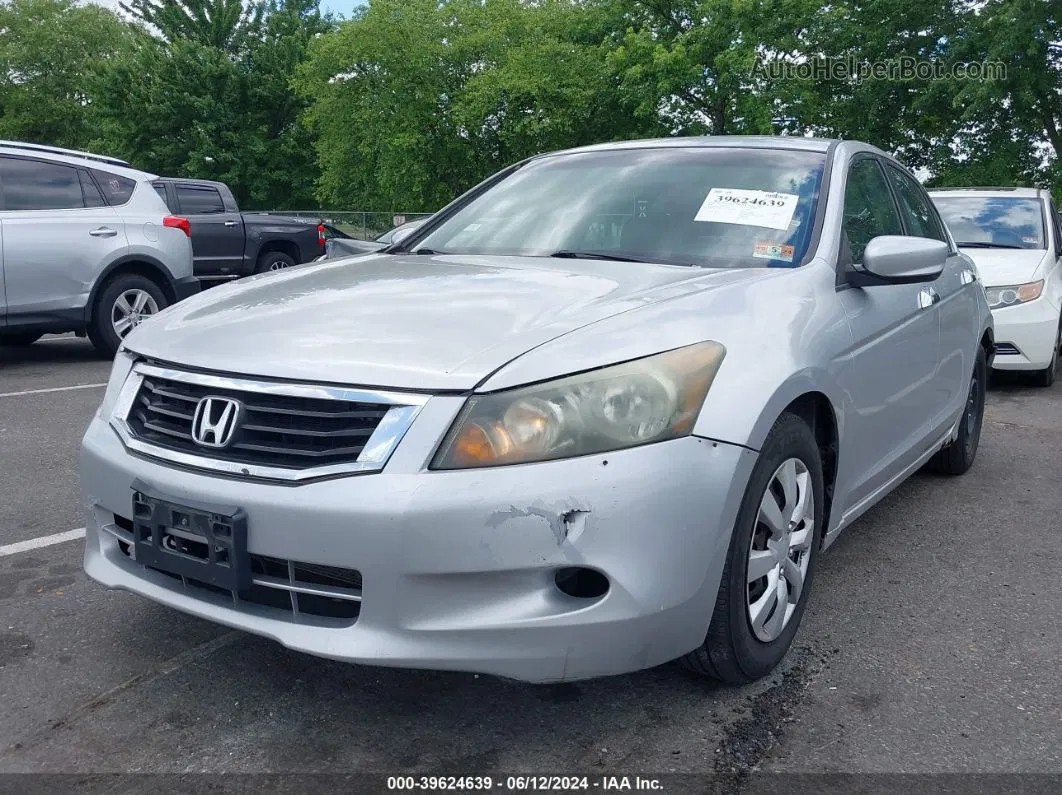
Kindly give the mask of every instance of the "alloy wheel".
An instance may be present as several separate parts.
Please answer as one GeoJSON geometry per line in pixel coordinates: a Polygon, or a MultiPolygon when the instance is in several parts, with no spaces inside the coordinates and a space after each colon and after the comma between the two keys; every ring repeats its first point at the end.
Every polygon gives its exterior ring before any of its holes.
{"type": "Polygon", "coordinates": [[[159,311],[158,303],[152,295],[143,289],[133,288],[121,293],[112,305],[111,318],[112,327],[119,338],[123,338],[134,328],[146,319],[159,311]]]}
{"type": "Polygon", "coordinates": [[[747,616],[754,635],[761,642],[770,642],[779,637],[793,616],[799,603],[811,556],[811,547],[815,532],[815,508],[811,477],[807,466],[798,458],[789,458],[780,465],[771,478],[761,500],[749,552],[747,568],[747,616]]]}

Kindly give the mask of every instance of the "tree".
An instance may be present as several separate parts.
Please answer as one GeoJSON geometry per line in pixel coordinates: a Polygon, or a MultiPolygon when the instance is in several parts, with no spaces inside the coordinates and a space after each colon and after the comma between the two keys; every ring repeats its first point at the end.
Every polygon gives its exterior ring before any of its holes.
{"type": "Polygon", "coordinates": [[[318,193],[322,201],[340,206],[365,206],[409,210],[433,210],[499,168],[537,152],[628,136],[645,129],[621,101],[616,82],[605,65],[602,41],[610,24],[608,14],[597,4],[542,0],[534,4],[510,0],[374,0],[350,21],[315,43],[296,83],[301,94],[313,102],[307,118],[319,136],[317,148],[322,171],[318,193]]]}
{"type": "Polygon", "coordinates": [[[91,134],[90,110],[95,98],[86,78],[128,51],[139,36],[139,32],[107,10],[94,5],[78,6],[71,0],[13,0],[0,5],[0,137],[74,148],[84,146],[91,134]]]}
{"type": "Polygon", "coordinates": [[[144,40],[125,58],[113,61],[97,80],[100,102],[95,115],[100,146],[122,154],[145,169],[168,175],[218,179],[230,184],[240,204],[250,208],[313,207],[313,188],[318,175],[311,133],[298,119],[308,103],[293,94],[289,83],[314,37],[332,27],[330,19],[321,14],[317,0],[291,0],[264,5],[260,16],[233,51],[236,38],[228,37],[229,50],[200,37],[144,40]]]}
{"type": "Polygon", "coordinates": [[[248,41],[256,36],[261,26],[266,7],[264,0],[253,0],[249,3],[242,0],[132,0],[118,3],[123,10],[145,24],[154,27],[165,41],[187,40],[232,53],[239,51],[248,41]]]}

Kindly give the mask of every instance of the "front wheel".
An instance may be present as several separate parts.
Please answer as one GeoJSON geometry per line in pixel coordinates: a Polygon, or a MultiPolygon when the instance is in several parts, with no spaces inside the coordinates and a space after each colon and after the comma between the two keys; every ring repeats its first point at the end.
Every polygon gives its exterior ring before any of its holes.
{"type": "Polygon", "coordinates": [[[824,512],[822,464],[818,444],[808,425],[798,416],[786,412],[774,423],[751,475],[734,528],[711,622],[704,643],[679,661],[690,670],[732,684],[744,684],[765,676],[783,659],[797,631],[811,589],[820,545],[824,512]]]}

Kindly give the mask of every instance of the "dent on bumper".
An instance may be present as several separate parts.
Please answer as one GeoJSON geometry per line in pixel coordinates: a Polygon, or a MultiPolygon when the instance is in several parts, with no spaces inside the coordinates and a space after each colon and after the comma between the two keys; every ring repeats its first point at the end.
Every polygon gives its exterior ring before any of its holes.
{"type": "Polygon", "coordinates": [[[711,615],[734,520],[756,454],[746,449],[694,437],[610,454],[549,463],[465,472],[384,473],[313,483],[295,487],[230,480],[169,468],[129,455],[108,425],[96,418],[86,434],[82,449],[82,475],[88,510],[85,568],[90,577],[108,587],[131,591],[191,614],[277,640],[287,647],[330,658],[377,665],[475,671],[531,681],[559,681],[638,670],[674,659],[702,643],[711,615]],[[307,625],[260,610],[240,609],[139,566],[120,551],[116,540],[101,528],[116,515],[129,517],[134,479],[187,501],[240,505],[248,516],[248,548],[255,554],[357,569],[363,576],[361,613],[354,624],[340,628],[307,625]],[[560,593],[553,581],[558,567],[587,566],[607,574],[609,591],[597,599],[579,599],[560,593]]]}

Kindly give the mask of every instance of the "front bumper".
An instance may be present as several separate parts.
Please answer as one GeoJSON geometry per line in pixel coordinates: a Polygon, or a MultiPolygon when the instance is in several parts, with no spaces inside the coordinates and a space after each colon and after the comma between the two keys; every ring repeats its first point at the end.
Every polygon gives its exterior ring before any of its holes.
{"type": "Polygon", "coordinates": [[[657,665],[689,652],[703,641],[712,613],[732,528],[756,454],[748,449],[692,437],[609,454],[545,463],[477,471],[429,472],[401,447],[417,440],[404,439],[384,472],[291,486],[236,480],[177,469],[129,454],[108,424],[97,417],[88,429],[82,446],[81,469],[88,510],[85,568],[90,577],[108,587],[129,590],[193,615],[277,640],[286,647],[329,658],[376,665],[474,671],[541,683],[629,672],[657,665]],[[134,481],[187,502],[235,505],[246,511],[250,553],[359,570],[363,578],[360,615],[347,626],[319,626],[291,613],[236,601],[144,568],[124,554],[112,532],[116,516],[129,518],[134,481]],[[557,569],[574,566],[590,567],[608,576],[609,592],[594,599],[563,594],[554,583],[557,569]]]}
{"type": "Polygon", "coordinates": [[[992,365],[994,370],[1040,370],[1048,367],[1052,359],[1059,327],[1059,313],[1044,297],[1025,304],[992,310],[997,350],[992,365]]]}
{"type": "Polygon", "coordinates": [[[173,287],[176,301],[179,302],[200,292],[201,290],[201,283],[199,278],[195,276],[189,276],[173,281],[173,287]]]}

